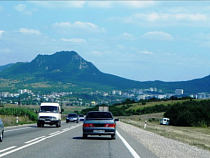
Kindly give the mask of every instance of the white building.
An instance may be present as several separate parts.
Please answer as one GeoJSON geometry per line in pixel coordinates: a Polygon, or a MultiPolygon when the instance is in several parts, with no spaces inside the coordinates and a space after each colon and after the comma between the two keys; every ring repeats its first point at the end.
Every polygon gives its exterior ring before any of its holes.
{"type": "Polygon", "coordinates": [[[146,95],[138,95],[137,98],[139,100],[146,100],[144,99],[148,96],[146,95]]]}
{"type": "Polygon", "coordinates": [[[30,93],[28,94],[32,93],[32,91],[27,89],[19,89],[18,92],[19,94],[30,93]]]}
{"type": "Polygon", "coordinates": [[[158,99],[162,99],[166,98],[166,95],[164,94],[160,94],[162,95],[157,95],[157,97],[158,99]]]}
{"type": "Polygon", "coordinates": [[[175,92],[176,95],[183,95],[183,89],[176,89],[175,92]]]}
{"type": "Polygon", "coordinates": [[[196,99],[206,99],[207,98],[207,94],[205,93],[198,93],[198,98],[196,99]]]}
{"type": "Polygon", "coordinates": [[[112,95],[122,95],[122,91],[120,90],[113,90],[112,93],[112,95]]]}

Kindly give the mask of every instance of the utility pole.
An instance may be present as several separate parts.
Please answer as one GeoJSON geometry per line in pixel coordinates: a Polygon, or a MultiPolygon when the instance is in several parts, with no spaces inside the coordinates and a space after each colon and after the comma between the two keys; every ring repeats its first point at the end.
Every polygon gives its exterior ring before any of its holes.
{"type": "Polygon", "coordinates": [[[18,102],[19,107],[21,103],[20,96],[19,94],[18,101],[18,102]]]}

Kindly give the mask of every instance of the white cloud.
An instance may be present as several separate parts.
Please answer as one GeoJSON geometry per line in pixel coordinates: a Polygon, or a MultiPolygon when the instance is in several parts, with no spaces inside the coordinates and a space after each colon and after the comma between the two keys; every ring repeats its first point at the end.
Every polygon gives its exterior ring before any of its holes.
{"type": "Polygon", "coordinates": [[[125,49],[125,46],[123,45],[119,45],[118,43],[117,47],[118,49],[123,50],[125,49]]]}
{"type": "Polygon", "coordinates": [[[131,8],[143,8],[153,6],[158,2],[150,1],[136,1],[130,0],[128,1],[124,1],[120,3],[124,5],[122,6],[125,6],[131,8]]]}
{"type": "Polygon", "coordinates": [[[210,34],[208,33],[206,34],[202,33],[198,33],[193,36],[192,37],[190,40],[191,41],[194,43],[200,44],[199,45],[199,46],[204,47],[205,47],[209,48],[210,46],[210,34]]]}
{"type": "Polygon", "coordinates": [[[68,8],[82,8],[85,4],[87,2],[83,1],[59,1],[61,2],[57,1],[29,1],[32,3],[45,8],[57,9],[68,8]]]}
{"type": "Polygon", "coordinates": [[[125,32],[119,36],[121,37],[119,38],[127,39],[125,40],[130,40],[134,39],[134,38],[133,34],[132,34],[125,32]]]}
{"type": "Polygon", "coordinates": [[[4,49],[0,49],[0,53],[10,53],[10,49],[6,48],[4,49]]]}
{"type": "Polygon", "coordinates": [[[113,7],[113,3],[109,1],[89,1],[91,2],[87,2],[88,6],[95,8],[112,8],[113,7]]]}
{"type": "Polygon", "coordinates": [[[18,32],[25,34],[34,34],[38,35],[41,34],[40,31],[32,29],[24,28],[20,28],[18,32]]]}
{"type": "Polygon", "coordinates": [[[93,51],[92,50],[91,55],[100,57],[103,56],[103,52],[99,51],[93,51]]]}
{"type": "Polygon", "coordinates": [[[2,30],[0,30],[0,39],[4,31],[2,30]]]}
{"type": "Polygon", "coordinates": [[[206,21],[208,19],[207,15],[198,13],[199,14],[189,14],[183,13],[185,14],[180,13],[178,14],[158,13],[143,14],[139,13],[141,14],[137,14],[132,17],[136,19],[137,20],[141,20],[139,19],[144,20],[149,22],[162,21],[175,21],[173,20],[178,21],[206,21]]]}
{"type": "Polygon", "coordinates": [[[77,43],[85,43],[86,41],[87,40],[74,38],[68,39],[63,38],[60,40],[64,42],[77,43]]]}
{"type": "Polygon", "coordinates": [[[53,29],[54,28],[59,31],[65,33],[74,32],[70,29],[76,30],[74,29],[78,30],[81,30],[89,32],[104,32],[104,29],[102,28],[100,28],[96,25],[92,23],[88,22],[85,22],[77,21],[73,23],[69,22],[66,22],[56,23],[53,25],[53,29]]]}
{"type": "Polygon", "coordinates": [[[206,15],[202,14],[198,13],[200,14],[176,14],[175,13],[174,18],[178,20],[182,20],[197,21],[206,21],[208,19],[206,15]]]}
{"type": "Polygon", "coordinates": [[[156,31],[152,32],[148,32],[141,36],[143,38],[150,39],[154,40],[152,39],[157,40],[173,40],[173,36],[167,33],[160,31],[156,31]]]}
{"type": "Polygon", "coordinates": [[[208,14],[198,13],[172,13],[166,12],[168,13],[160,12],[162,13],[155,12],[152,12],[148,13],[138,13],[125,17],[120,17],[110,18],[110,20],[118,21],[118,20],[124,23],[137,25],[141,27],[146,26],[151,27],[170,26],[200,26],[205,27],[210,26],[210,17],[208,14]]]}
{"type": "Polygon", "coordinates": [[[148,51],[138,51],[138,53],[150,55],[153,55],[155,53],[148,51]]]}
{"type": "Polygon", "coordinates": [[[19,4],[15,6],[14,5],[14,9],[19,12],[27,15],[32,15],[32,12],[30,11],[28,11],[27,6],[23,4],[19,4]]]}

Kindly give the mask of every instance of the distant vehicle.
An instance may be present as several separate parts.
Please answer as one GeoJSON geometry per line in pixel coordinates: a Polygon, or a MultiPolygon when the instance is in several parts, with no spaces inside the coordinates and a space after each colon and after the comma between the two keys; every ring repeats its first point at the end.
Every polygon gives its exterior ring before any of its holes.
{"type": "Polygon", "coordinates": [[[160,121],[160,125],[169,125],[170,119],[168,118],[162,118],[160,121]]]}
{"type": "Polygon", "coordinates": [[[38,116],[37,126],[40,127],[44,127],[44,124],[55,125],[57,126],[55,127],[61,127],[61,115],[62,111],[60,106],[59,103],[52,103],[48,102],[50,103],[41,103],[39,111],[38,116]]]}
{"type": "Polygon", "coordinates": [[[83,123],[83,138],[87,138],[89,134],[90,135],[111,135],[111,138],[114,139],[115,139],[116,129],[116,122],[114,122],[119,120],[114,118],[111,112],[93,111],[90,112],[88,112],[83,123]]]}
{"type": "Polygon", "coordinates": [[[107,106],[99,106],[99,111],[109,111],[109,107],[107,106]]]}
{"type": "Polygon", "coordinates": [[[75,113],[72,113],[68,114],[68,115],[66,119],[66,123],[73,122],[79,123],[79,115],[75,113]]]}
{"type": "Polygon", "coordinates": [[[79,121],[84,121],[84,117],[86,116],[82,115],[79,115],[79,121]]]}
{"type": "Polygon", "coordinates": [[[4,125],[0,117],[0,142],[4,141],[3,140],[4,132],[4,125]]]}

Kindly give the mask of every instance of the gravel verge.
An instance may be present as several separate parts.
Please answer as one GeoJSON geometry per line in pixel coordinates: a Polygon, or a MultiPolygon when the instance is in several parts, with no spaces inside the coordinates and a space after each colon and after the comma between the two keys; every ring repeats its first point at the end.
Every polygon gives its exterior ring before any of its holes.
{"type": "Polygon", "coordinates": [[[193,146],[180,142],[170,139],[164,137],[159,135],[131,125],[129,124],[124,123],[120,121],[116,123],[118,127],[125,131],[150,150],[159,157],[162,158],[206,158],[210,158],[210,152],[206,150],[201,149],[194,146],[193,146]]]}

